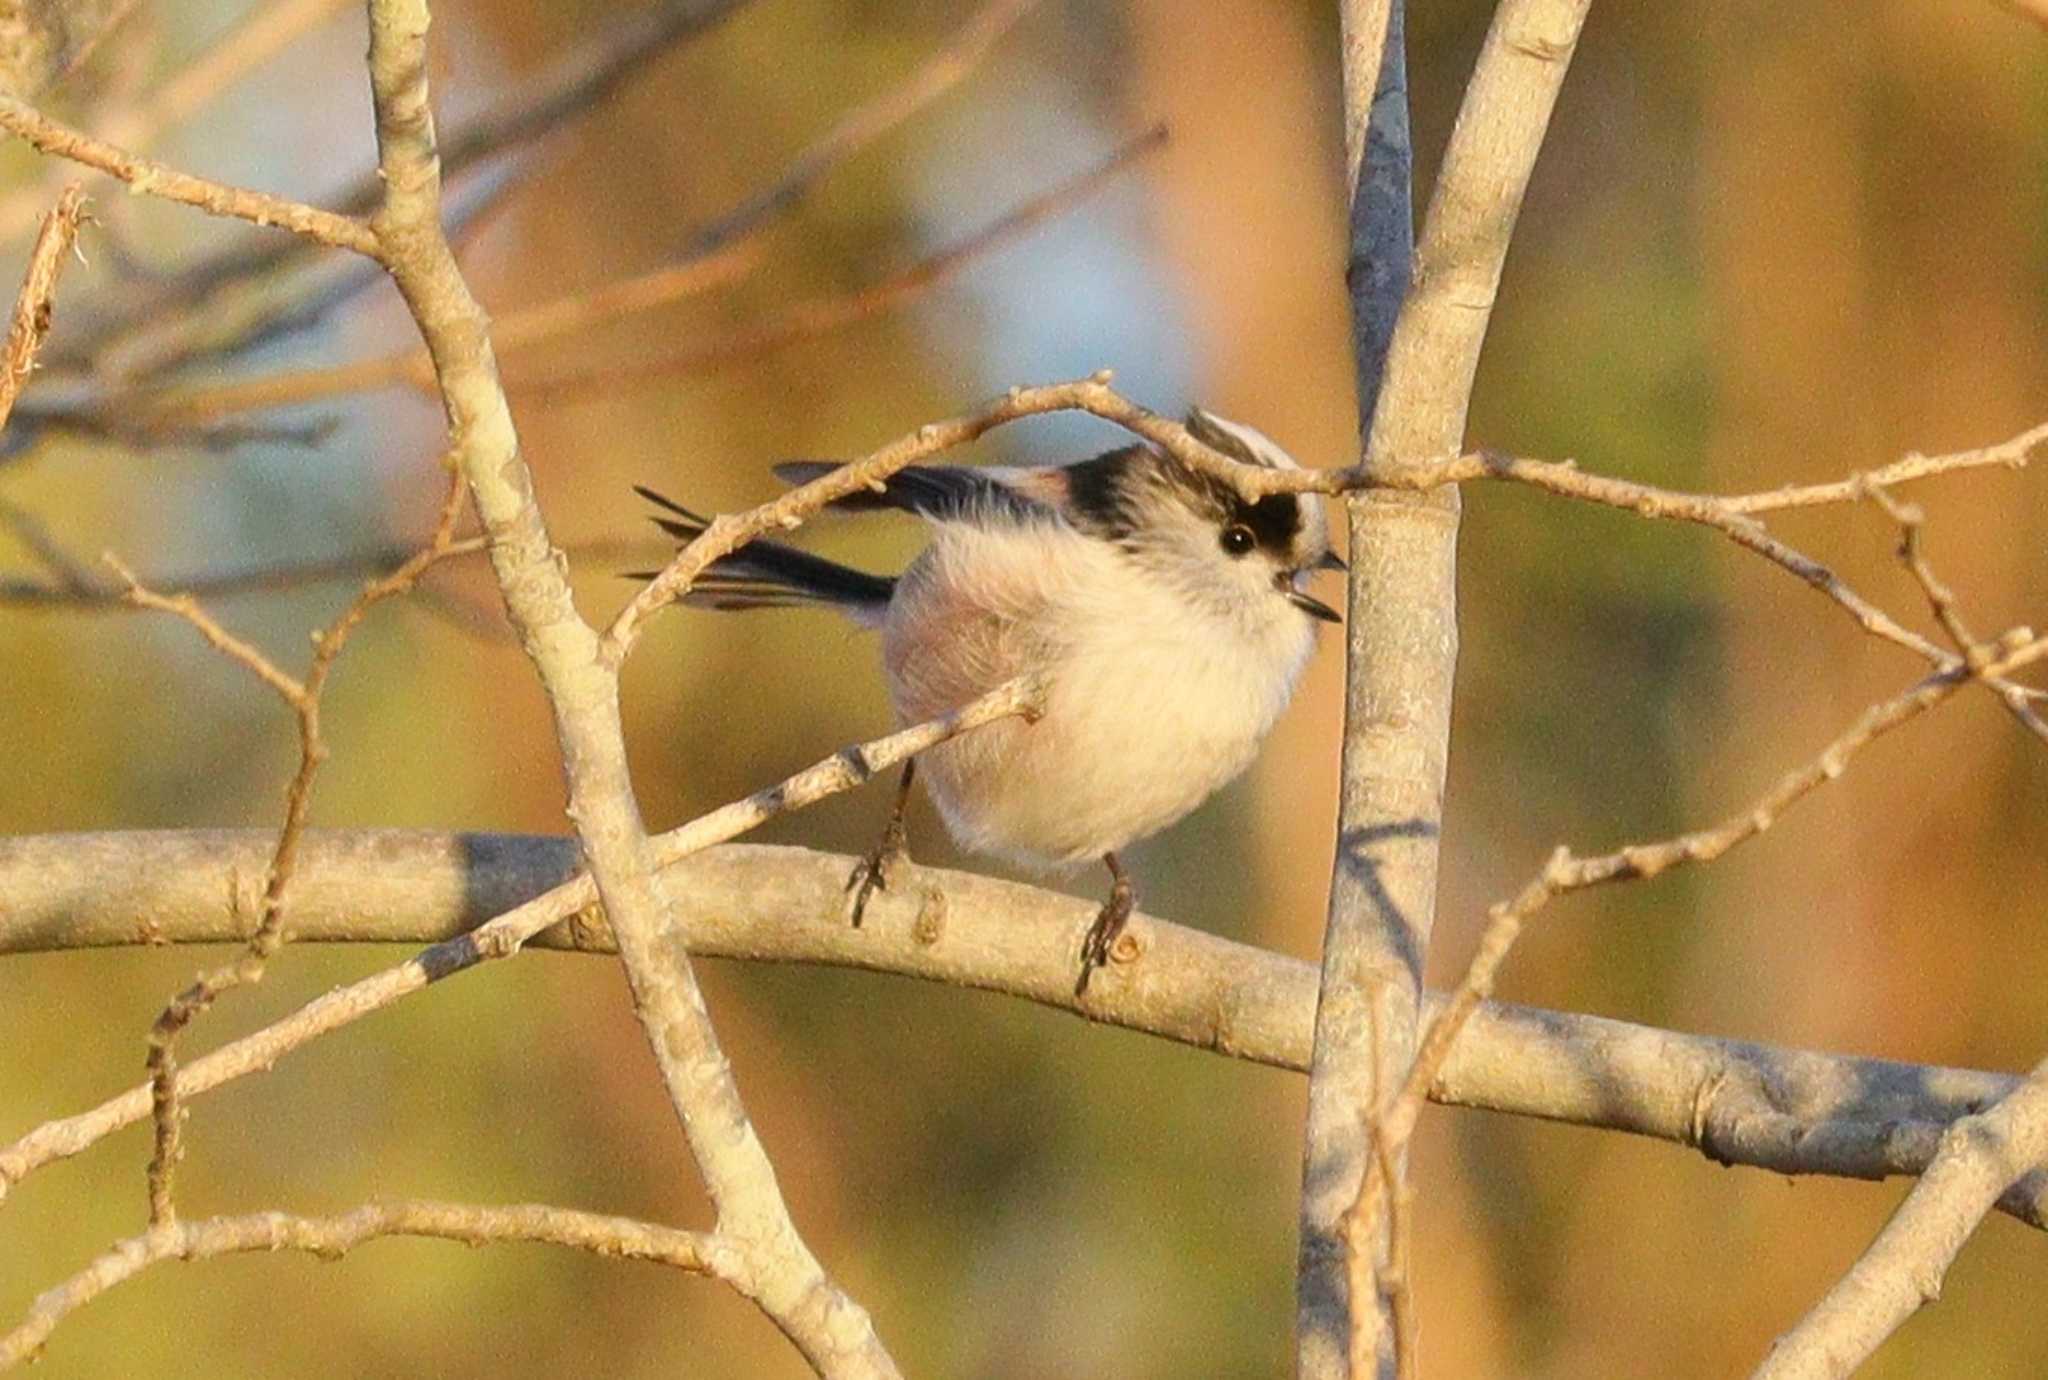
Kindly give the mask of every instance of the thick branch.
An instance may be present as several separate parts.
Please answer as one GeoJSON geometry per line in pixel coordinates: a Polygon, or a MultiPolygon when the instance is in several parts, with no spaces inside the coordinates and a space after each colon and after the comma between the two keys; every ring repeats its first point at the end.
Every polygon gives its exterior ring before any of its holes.
{"type": "MultiPolygon", "coordinates": [[[[1353,1325],[1367,1326],[1364,1301],[1350,1301],[1340,1219],[1357,1200],[1370,1154],[1369,1112],[1397,1083],[1414,1052],[1423,965],[1433,922],[1441,810],[1457,644],[1455,569],[1459,500],[1454,488],[1420,493],[1372,493],[1351,499],[1346,708],[1337,848],[1325,942],[1304,1162],[1297,1324],[1297,1374],[1304,1380],[1366,1380],[1349,1366],[1353,1325]]],[[[1590,0],[1503,0],[1481,53],[1441,168],[1369,427],[1366,463],[1389,469],[1459,452],[1478,359],[1519,206],[1590,0]]],[[[1394,1364],[1391,1312],[1375,1303],[1373,1350],[1383,1371],[1394,1364]]],[[[1361,98],[1355,82],[1346,104],[1355,113],[1361,98]]]]}
{"type": "MultiPolygon", "coordinates": [[[[1297,1071],[1307,1068],[1317,978],[1313,966],[1141,914],[1131,922],[1140,957],[1104,969],[1082,1000],[1073,995],[1072,956],[1094,904],[1015,883],[919,866],[904,887],[876,896],[861,930],[842,923],[848,859],[800,849],[731,845],[699,853],[666,869],[673,933],[694,955],[865,968],[1000,993],[1222,1054],[1297,1071]]],[[[1437,1102],[1627,1132],[1696,1148],[1717,1163],[1868,1178],[1917,1173],[1932,1159],[1944,1126],[1995,1102],[2016,1083],[2010,1076],[1774,1048],[1498,1003],[1479,1006],[1430,1091],[1437,1102]]],[[[29,836],[0,840],[1,953],[29,953],[114,945],[242,942],[250,924],[225,899],[261,877],[274,838],[261,830],[29,836]]],[[[499,950],[460,937],[573,877],[578,861],[573,839],[518,836],[309,831],[298,867],[292,925],[293,942],[442,943],[405,967],[404,991],[416,991],[499,950]]],[[[0,1188],[148,1114],[147,1089],[137,1088],[93,1111],[0,1149],[0,1188]]],[[[273,1065],[293,1044],[237,1042],[187,1065],[180,1078],[188,1097],[273,1065]]],[[[535,947],[611,953],[610,930],[592,913],[537,935],[535,947]]],[[[2048,1227],[2048,1174],[2033,1174],[2005,1194],[1999,1207],[2035,1227],[2048,1227]]]]}
{"type": "Polygon", "coordinates": [[[425,39],[430,21],[425,0],[370,0],[370,74],[385,197],[371,221],[379,248],[431,354],[458,467],[470,485],[509,615],[539,675],[552,709],[573,820],[589,872],[613,922],[637,1013],[718,1215],[718,1228],[747,1253],[760,1287],[757,1300],[825,1376],[886,1377],[898,1374],[864,1310],[830,1281],[791,1223],[772,1165],[747,1116],[683,950],[662,935],[666,904],[627,768],[615,670],[602,656],[598,634],[581,619],[540,513],[497,371],[485,314],[468,289],[439,223],[440,171],[427,87],[425,39]]]}
{"type": "Polygon", "coordinates": [[[1757,1380],[1836,1380],[1850,1374],[1923,1305],[1938,1299],[1945,1272],[1984,1217],[2016,1181],[2048,1162],[2048,1061],[1990,1110],[1957,1122],[1944,1133],[1939,1153],[1871,1246],[1796,1327],[1781,1338],[1755,1374],[1757,1380]]]}

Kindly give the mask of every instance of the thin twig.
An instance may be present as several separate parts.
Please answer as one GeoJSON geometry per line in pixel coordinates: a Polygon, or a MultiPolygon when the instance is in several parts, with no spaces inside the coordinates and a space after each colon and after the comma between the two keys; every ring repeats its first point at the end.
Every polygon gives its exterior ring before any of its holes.
{"type": "MultiPolygon", "coordinates": [[[[1398,1099],[1386,1110],[1383,1120],[1397,1144],[1406,1143],[1428,1092],[1471,1015],[1492,990],[1498,971],[1528,920],[1561,895],[1606,883],[1652,878],[1675,867],[1710,862],[1769,829],[1787,809],[1842,773],[1856,753],[1873,741],[1945,701],[1975,678],[2007,674],[2048,656],[2048,638],[2017,630],[1998,641],[1998,654],[1979,672],[1963,666],[1935,674],[1894,698],[1871,706],[1811,760],[1787,773],[1750,806],[1714,825],[1655,843],[1629,846],[1604,855],[1580,858],[1561,845],[1542,870],[1511,899],[1495,905],[1464,976],[1426,1032],[1398,1099]]],[[[1378,1190],[1370,1181],[1362,1192],[1378,1190]]]]}
{"type": "Polygon", "coordinates": [[[676,1229],[632,1219],[535,1204],[479,1205],[427,1201],[370,1203],[330,1217],[303,1217],[274,1212],[156,1224],[147,1232],[116,1243],[83,1270],[37,1297],[23,1322],[0,1338],[0,1370],[36,1357],[65,1317],[150,1267],[168,1260],[199,1261],[248,1252],[304,1251],[331,1261],[371,1240],[396,1236],[431,1238],[473,1245],[520,1241],[554,1244],[605,1256],[657,1263],[722,1279],[745,1293],[754,1286],[746,1257],[717,1235],[676,1229]]]}
{"type": "Polygon", "coordinates": [[[2035,451],[2048,442],[2048,423],[2041,424],[1999,444],[1939,455],[1910,454],[1890,464],[1842,480],[1728,497],[1722,500],[1731,511],[1748,514],[1856,501],[1870,485],[1887,488],[1911,481],[1968,469],[1997,466],[2018,470],[2025,467],[2035,451]]]}
{"type": "MultiPolygon", "coordinates": [[[[94,131],[107,141],[139,153],[148,151],[165,131],[184,123],[250,72],[264,65],[305,33],[347,6],[351,0],[278,0],[252,9],[212,46],[156,88],[141,103],[123,111],[94,131]]],[[[0,239],[11,239],[31,224],[44,189],[37,188],[17,195],[0,204],[0,239]]]]}
{"type": "Polygon", "coordinates": [[[50,329],[56,286],[63,267],[73,251],[83,213],[84,200],[80,184],[74,182],[65,187],[47,216],[33,247],[24,280],[16,300],[4,348],[0,348],[0,430],[4,428],[22,388],[34,367],[37,354],[50,329]]]}
{"type": "MultiPolygon", "coordinates": [[[[1901,540],[1897,555],[1920,588],[1933,616],[1971,672],[1981,677],[1997,649],[1991,644],[1979,643],[1960,614],[1953,590],[1937,575],[1923,550],[1924,511],[1917,505],[1899,501],[1877,482],[1865,481],[1868,494],[1901,526],[1901,540]]],[[[2030,704],[2030,688],[1995,678],[1986,680],[2019,725],[2048,743],[2048,720],[2030,704]]]]}
{"type": "Polygon", "coordinates": [[[258,922],[238,960],[204,972],[167,1004],[151,1028],[148,1044],[155,1131],[154,1149],[147,1176],[152,1226],[174,1221],[173,1178],[181,1150],[183,1111],[179,1101],[175,1046],[178,1035],[226,991],[260,981],[267,963],[283,942],[284,903],[310,805],[312,783],[328,751],[321,733],[321,697],[334,664],[354,630],[375,604],[409,590],[429,567],[450,554],[464,493],[459,477],[452,474],[437,523],[429,542],[396,569],[369,582],[342,614],[315,638],[313,656],[303,680],[287,674],[255,647],[230,633],[188,594],[166,596],[149,590],[110,552],[105,558],[127,584],[126,600],[138,607],[170,613],[190,623],[209,644],[250,671],[284,700],[297,719],[301,761],[287,790],[285,815],[268,869],[258,922]]]}
{"type": "Polygon", "coordinates": [[[294,201],[193,176],[145,159],[48,117],[18,96],[0,91],[0,128],[14,134],[48,155],[65,158],[109,174],[138,192],[190,206],[212,215],[240,219],[261,226],[278,226],[300,236],[376,259],[380,251],[376,238],[362,221],[294,201]]]}

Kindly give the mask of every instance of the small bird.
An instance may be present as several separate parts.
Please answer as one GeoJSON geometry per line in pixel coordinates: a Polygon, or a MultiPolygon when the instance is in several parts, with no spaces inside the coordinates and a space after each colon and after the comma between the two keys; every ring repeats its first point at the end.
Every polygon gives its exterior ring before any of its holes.
{"type": "MultiPolygon", "coordinates": [[[[931,541],[898,578],[869,574],[784,545],[759,540],[707,567],[682,602],[722,610],[824,605],[881,634],[882,667],[897,717],[906,725],[937,717],[1021,675],[1038,674],[1045,692],[1039,720],[994,722],[923,752],[924,780],[952,836],[964,849],[1055,872],[1099,857],[1111,873],[1112,889],[1083,942],[1077,996],[1108,957],[1135,904],[1119,851],[1172,825],[1245,769],[1290,697],[1313,645],[1316,622],[1340,622],[1338,612],[1302,588],[1311,572],[1345,569],[1330,548],[1323,509],[1307,496],[1276,494],[1251,502],[1150,444],[1135,444],[1068,465],[1035,467],[910,467],[833,505],[854,512],[898,508],[925,518],[931,541]]],[[[903,816],[919,758],[906,765],[884,838],[849,878],[854,925],[907,850],[903,816]]],[[[1279,470],[1301,467],[1256,429],[1196,408],[1186,420],[1196,438],[1236,460],[1279,470]]],[[[635,489],[667,513],[652,520],[685,543],[705,530],[707,520],[645,487],[635,489]]],[[[791,462],[774,467],[785,483],[804,484],[835,468],[827,462],[791,462]]]]}

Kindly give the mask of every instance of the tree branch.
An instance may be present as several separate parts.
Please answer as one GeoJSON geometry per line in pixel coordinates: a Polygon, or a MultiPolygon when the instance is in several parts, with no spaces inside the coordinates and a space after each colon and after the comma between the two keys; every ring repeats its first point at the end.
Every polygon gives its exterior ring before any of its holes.
{"type": "Polygon", "coordinates": [[[16,299],[4,347],[0,347],[0,429],[4,429],[19,394],[35,365],[36,357],[51,326],[54,297],[59,275],[72,253],[83,214],[84,199],[79,184],[74,182],[63,189],[46,218],[33,246],[22,286],[16,299]]]}
{"type": "MultiPolygon", "coordinates": [[[[1393,1319],[1379,1301],[1349,1301],[1341,1219],[1358,1200],[1371,1154],[1370,1113],[1398,1082],[1414,1054],[1423,963],[1433,922],[1442,799],[1457,643],[1455,572],[1459,495],[1446,486],[1418,493],[1372,492],[1350,500],[1347,688],[1337,848],[1325,941],[1304,1158],[1297,1324],[1297,1374],[1303,1380],[1361,1380],[1348,1366],[1353,1326],[1370,1326],[1383,1373],[1393,1367],[1393,1319]],[[1376,1021],[1382,1036],[1377,1064],[1369,1034],[1376,1021]]],[[[1589,0],[1502,0],[1482,50],[1438,177],[1369,426],[1364,462],[1389,472],[1460,451],[1473,377],[1520,204],[1589,0]]],[[[1346,105],[1356,118],[1364,84],[1353,80],[1346,105]]],[[[1395,69],[1389,61],[1373,87],[1376,101],[1395,69]]],[[[1356,313],[1355,332],[1374,318],[1356,313]]]]}
{"type": "Polygon", "coordinates": [[[542,1205],[494,1206],[415,1201],[365,1205],[336,1217],[312,1218],[269,1212],[162,1224],[118,1243],[70,1279],[38,1296],[24,1322],[0,1337],[0,1370],[35,1357],[64,1317],[150,1267],[171,1259],[195,1261],[248,1252],[304,1251],[332,1260],[368,1241],[393,1236],[434,1238],[474,1245],[521,1241],[555,1244],[605,1256],[648,1261],[723,1279],[746,1293],[752,1284],[743,1258],[718,1237],[623,1218],[542,1205]]]}
{"type": "MultiPolygon", "coordinates": [[[[1083,999],[1073,996],[1072,957],[1094,904],[1022,884],[919,866],[905,887],[876,896],[861,930],[842,924],[848,859],[796,848],[723,845],[668,865],[669,932],[697,956],[861,968],[1002,994],[1220,1054],[1299,1072],[1307,1068],[1317,980],[1314,966],[1142,914],[1131,921],[1140,957],[1104,969],[1083,999]]],[[[1931,1161],[1944,1126],[1994,1103],[2016,1084],[2011,1076],[1777,1048],[1493,1002],[1480,1003],[1430,1091],[1438,1103],[1615,1130],[1695,1148],[1715,1163],[1873,1179],[1917,1173],[1931,1161]]],[[[295,881],[292,942],[438,943],[405,964],[323,997],[281,1025],[188,1063],[179,1078],[188,1098],[272,1066],[293,1049],[403,995],[512,951],[504,912],[531,905],[576,876],[574,840],[525,836],[308,831],[295,881]]],[[[11,906],[0,922],[0,953],[34,953],[114,945],[243,942],[250,922],[224,899],[262,870],[273,837],[261,830],[27,836],[0,840],[0,890],[11,906]]],[[[44,1163],[69,1156],[148,1114],[147,1088],[136,1088],[81,1116],[48,1123],[0,1151],[0,1194],[44,1163]]],[[[599,910],[528,909],[529,947],[597,953],[615,952],[599,910]]],[[[2004,1196],[2000,1208],[2036,1228],[2048,1227],[2048,1174],[2032,1174],[2004,1196]]],[[[1432,994],[1424,1010],[1440,1012],[1446,998],[1432,994]]]]}
{"type": "Polygon", "coordinates": [[[257,225],[279,227],[306,238],[377,259],[380,251],[376,238],[360,220],[290,200],[189,175],[132,154],[46,116],[20,97],[0,90],[0,127],[49,155],[65,158],[111,175],[136,191],[196,208],[212,215],[244,220],[257,225]]]}
{"type": "Polygon", "coordinates": [[[757,1301],[796,1342],[814,1368],[827,1376],[886,1377],[898,1374],[864,1310],[832,1283],[795,1230],[765,1150],[748,1119],[682,948],[662,941],[665,901],[628,772],[619,713],[617,670],[605,662],[597,635],[581,618],[539,510],[497,370],[485,314],[467,287],[439,223],[440,173],[426,75],[427,7],[423,0],[370,0],[370,75],[384,197],[370,221],[379,249],[432,357],[457,466],[471,487],[506,607],[550,702],[568,791],[568,807],[593,883],[611,918],[641,1023],[725,1234],[745,1253],[760,1285],[757,1301]]]}
{"type": "Polygon", "coordinates": [[[1877,1238],[1836,1285],[1778,1342],[1754,1374],[1757,1380],[1832,1380],[1849,1375],[1924,1304],[1937,1300],[1946,1271],[1985,1215],[2016,1182],[2048,1161],[2048,1060],[1989,1111],[1957,1121],[1943,1134],[1940,1151],[1877,1238]]]}
{"type": "MultiPolygon", "coordinates": [[[[494,882],[472,877],[460,893],[472,904],[491,903],[464,932],[395,967],[324,995],[280,1021],[218,1050],[177,1073],[177,1095],[204,1092],[250,1072],[268,1068],[282,1055],[457,971],[514,953],[538,934],[565,920],[577,936],[577,916],[594,910],[598,891],[588,876],[570,868],[549,873],[547,858],[512,862],[511,876],[493,870],[494,882]]],[[[649,842],[658,863],[668,865],[750,830],[769,818],[854,787],[930,746],[995,719],[1028,712],[1035,703],[1034,687],[1022,681],[1002,686],[950,715],[838,752],[781,783],[706,814],[649,842]]],[[[0,1194],[37,1166],[81,1151],[109,1132],[149,1114],[153,1092],[147,1086],[75,1117],[42,1125],[0,1156],[0,1194]]],[[[67,932],[69,901],[45,888],[51,879],[77,880],[67,867],[50,866],[42,886],[21,889],[52,898],[60,913],[33,915],[10,894],[11,915],[25,919],[25,935],[67,932]]],[[[299,867],[293,894],[294,938],[321,913],[320,883],[305,880],[299,867]]],[[[240,893],[243,877],[261,874],[269,863],[238,864],[231,850],[208,864],[226,863],[226,886],[200,909],[207,912],[240,893]]],[[[360,868],[340,886],[349,914],[377,913],[371,868],[360,868]]],[[[146,905],[129,913],[143,919],[135,942],[158,943],[176,922],[156,906],[146,905]]],[[[416,834],[371,834],[372,858],[417,840],[416,834]]],[[[0,840],[0,856],[54,861],[32,846],[0,840]]],[[[246,939],[240,912],[229,909],[237,941],[246,939]]],[[[479,839],[484,855],[506,861],[486,839],[479,839]]],[[[1071,944],[1065,968],[1071,978],[1071,944]]]]}

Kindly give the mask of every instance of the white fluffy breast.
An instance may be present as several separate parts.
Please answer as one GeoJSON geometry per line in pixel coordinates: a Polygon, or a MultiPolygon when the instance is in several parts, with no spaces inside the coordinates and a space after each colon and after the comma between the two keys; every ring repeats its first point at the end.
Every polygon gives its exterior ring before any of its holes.
{"type": "Polygon", "coordinates": [[[970,849],[1044,867],[1090,860],[1171,825],[1244,769],[1290,697],[1314,638],[1309,619],[1277,597],[1225,614],[1198,606],[1103,542],[1051,520],[1026,524],[936,524],[933,542],[901,579],[882,629],[885,668],[897,712],[906,723],[934,717],[1026,671],[1044,672],[1048,687],[1044,716],[1034,725],[1008,721],[974,731],[924,754],[920,771],[957,841],[970,849]]]}

